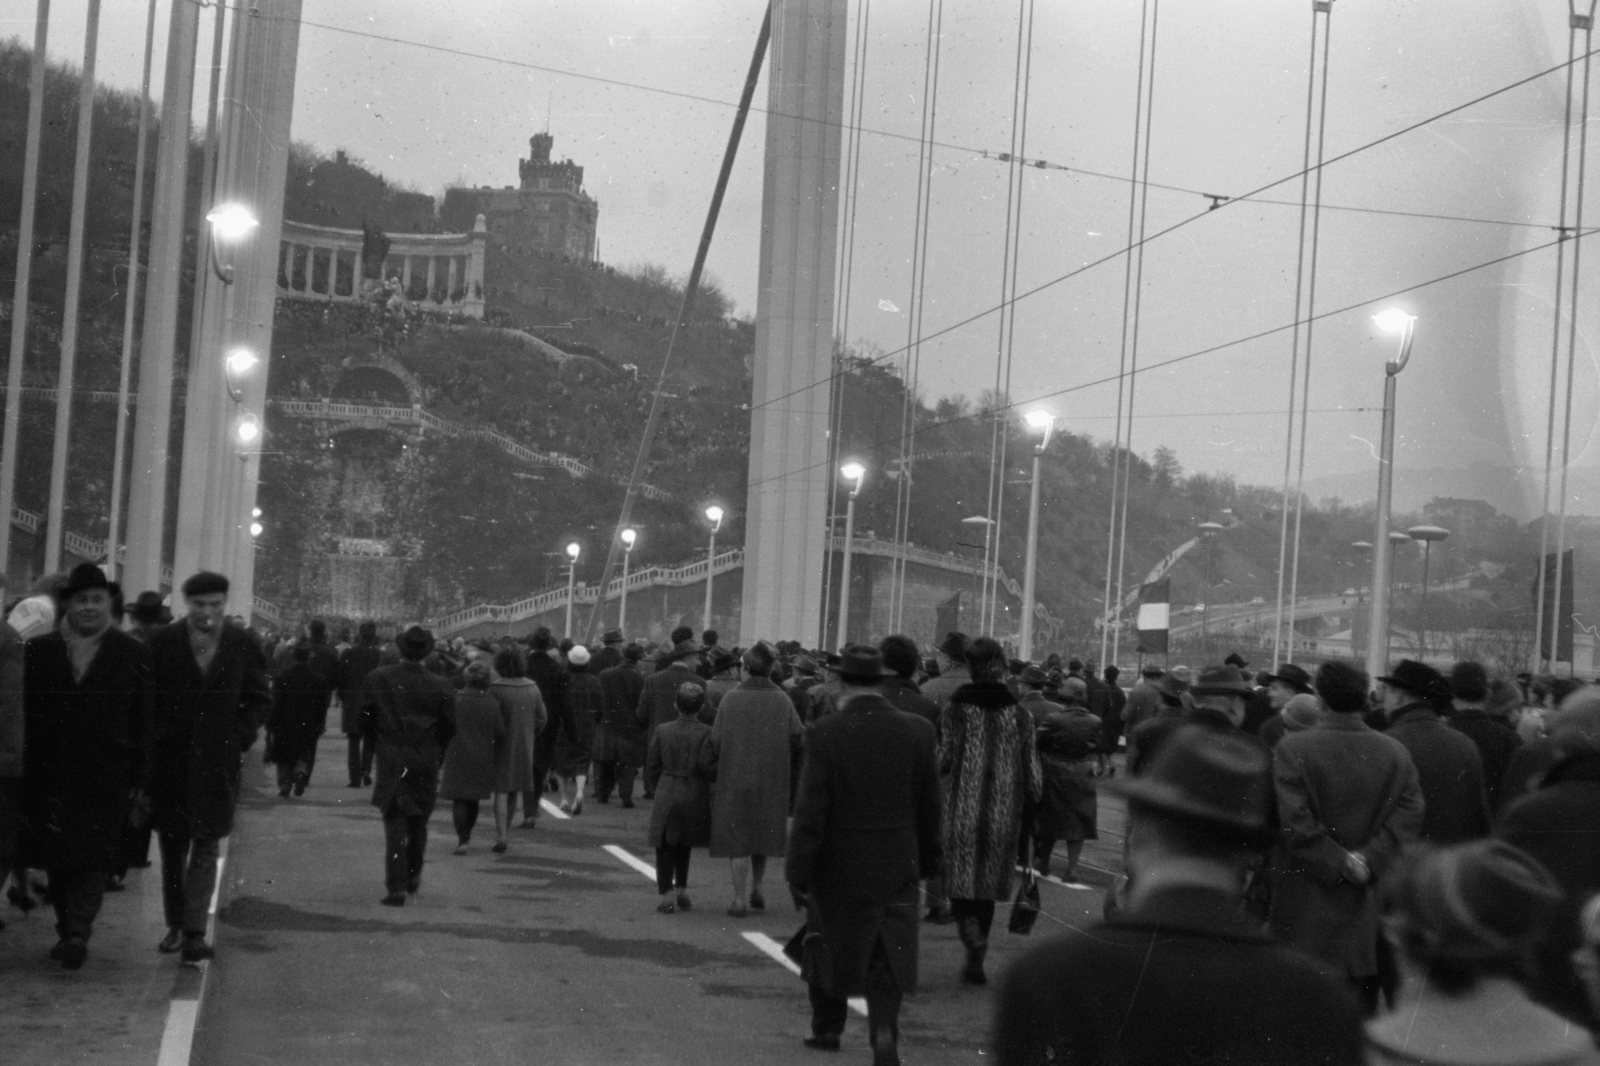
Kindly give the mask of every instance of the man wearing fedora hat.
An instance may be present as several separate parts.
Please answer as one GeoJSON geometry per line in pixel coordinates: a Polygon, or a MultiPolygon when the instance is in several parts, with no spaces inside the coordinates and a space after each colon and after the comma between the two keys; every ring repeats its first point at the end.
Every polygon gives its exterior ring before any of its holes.
{"type": "MultiPolygon", "coordinates": [[[[1311,675],[1303,668],[1295,664],[1285,664],[1274,673],[1265,675],[1267,679],[1266,697],[1271,711],[1271,716],[1256,724],[1253,732],[1271,749],[1286,731],[1286,724],[1282,716],[1284,709],[1294,697],[1312,692],[1311,675]]],[[[1249,713],[1247,709],[1246,728],[1250,729],[1249,713]]]]}
{"type": "Polygon", "coordinates": [[[590,672],[597,677],[606,670],[621,664],[623,660],[622,650],[625,640],[621,629],[613,627],[602,633],[600,649],[591,649],[590,672]]]}
{"type": "Polygon", "coordinates": [[[248,632],[224,621],[230,582],[221,574],[203,571],[186,578],[181,587],[186,616],[149,637],[156,714],[151,779],[152,821],[157,831],[161,856],[165,915],[168,932],[157,948],[166,953],[181,951],[183,961],[191,964],[213,957],[213,948],[205,941],[209,903],[216,881],[221,840],[231,834],[241,781],[242,757],[252,746],[272,707],[262,650],[248,632]]]}
{"type": "Polygon", "coordinates": [[[919,880],[936,874],[941,862],[940,801],[934,729],[925,719],[897,710],[876,690],[886,675],[882,653],[867,645],[847,645],[834,669],[842,683],[838,712],[814,723],[809,731],[786,864],[786,878],[797,898],[804,900],[825,949],[812,985],[813,1035],[806,1043],[821,1049],[837,1049],[850,996],[865,994],[875,1066],[898,1066],[899,1012],[902,995],[917,988],[919,880]]]}
{"type": "Polygon", "coordinates": [[[1031,950],[1008,971],[1001,990],[992,1034],[1000,1066],[1116,1062],[1134,1066],[1187,1062],[1271,1063],[1275,1066],[1354,1066],[1362,1060],[1360,1019],[1353,1000],[1317,962],[1275,942],[1240,910],[1248,873],[1272,839],[1271,757],[1241,733],[1224,733],[1190,724],[1176,731],[1152,756],[1142,776],[1111,784],[1129,801],[1128,863],[1133,885],[1127,909],[1112,920],[1066,934],[1031,950]]]}
{"type": "Polygon", "coordinates": [[[1491,825],[1481,754],[1471,739],[1449,726],[1436,709],[1450,698],[1448,683],[1436,669],[1423,663],[1407,659],[1396,665],[1390,675],[1379,677],[1381,704],[1389,723],[1386,733],[1405,746],[1415,764],[1425,805],[1421,831],[1422,840],[1442,846],[1487,836],[1491,825]]]}

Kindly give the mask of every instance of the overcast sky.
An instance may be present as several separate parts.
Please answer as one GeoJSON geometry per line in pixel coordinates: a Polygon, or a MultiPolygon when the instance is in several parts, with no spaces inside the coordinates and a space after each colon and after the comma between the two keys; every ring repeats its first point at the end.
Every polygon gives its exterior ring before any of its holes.
{"type": "MultiPolygon", "coordinates": [[[[305,0],[294,137],[328,151],[340,146],[397,181],[437,195],[450,183],[512,185],[529,136],[549,125],[557,155],[580,162],[599,205],[601,258],[687,272],[763,6],[750,0],[305,0]]],[[[1333,209],[1322,214],[1317,311],[1349,308],[1316,324],[1307,478],[1314,495],[1371,496],[1386,341],[1369,324],[1388,292],[1419,316],[1415,359],[1401,379],[1397,481],[1403,504],[1438,494],[1488,497],[1502,506],[1536,507],[1544,453],[1554,253],[1545,249],[1429,286],[1431,280],[1552,241],[1559,175],[1562,77],[1557,73],[1330,165],[1322,189],[1326,205],[1487,219],[1473,222],[1333,209]]],[[[1138,376],[1135,449],[1173,446],[1184,466],[1274,485],[1282,478],[1290,349],[1288,330],[1229,344],[1292,322],[1300,186],[1295,179],[1263,195],[1287,203],[1227,206],[1154,241],[1146,248],[1139,357],[1143,366],[1230,345],[1138,376]]],[[[1200,192],[1235,195],[1297,172],[1303,146],[1311,4],[1254,0],[1191,0],[1161,5],[1150,180],[1195,192],[1151,191],[1150,232],[1205,210],[1200,192]]],[[[1030,168],[1023,193],[1019,289],[1032,290],[1125,246],[1140,10],[1134,0],[1048,0],[1035,12],[1026,155],[1116,178],[1030,168]]],[[[1553,65],[1566,55],[1564,0],[1336,0],[1333,19],[1326,149],[1330,158],[1553,65]]],[[[1019,4],[1008,0],[945,0],[936,150],[924,330],[929,333],[992,308],[1000,295],[1007,170],[991,156],[1009,146],[1019,4]]],[[[871,8],[849,341],[893,351],[906,343],[927,5],[923,0],[875,0],[871,8]]],[[[1116,375],[1121,342],[1124,260],[1115,258],[1018,304],[1011,395],[1052,408],[1067,428],[1109,439],[1116,410],[1116,375]]],[[[755,310],[763,120],[752,117],[708,267],[745,313],[755,310]]],[[[923,346],[923,392],[975,396],[994,384],[999,318],[992,313],[923,346]]],[[[1574,511],[1595,511],[1597,377],[1590,345],[1596,292],[1586,283],[1574,406],[1574,511]]],[[[101,67],[110,83],[136,85],[144,3],[115,0],[105,12],[101,67]]],[[[56,0],[51,50],[65,59],[81,54],[82,2],[56,0]]],[[[0,0],[0,33],[31,37],[32,0],[0,0]]]]}

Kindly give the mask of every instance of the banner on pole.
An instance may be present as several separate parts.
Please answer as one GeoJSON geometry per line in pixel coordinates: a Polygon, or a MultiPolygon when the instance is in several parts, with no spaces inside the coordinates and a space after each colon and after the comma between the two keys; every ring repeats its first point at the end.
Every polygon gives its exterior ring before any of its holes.
{"type": "Polygon", "coordinates": [[[1136,651],[1141,654],[1166,654],[1168,650],[1168,640],[1170,624],[1170,578],[1165,577],[1141,587],[1137,623],[1138,637],[1136,651]]]}

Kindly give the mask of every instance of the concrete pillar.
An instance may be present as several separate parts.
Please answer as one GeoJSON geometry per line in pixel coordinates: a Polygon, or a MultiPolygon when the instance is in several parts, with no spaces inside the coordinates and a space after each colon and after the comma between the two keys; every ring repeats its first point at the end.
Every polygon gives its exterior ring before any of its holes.
{"type": "Polygon", "coordinates": [[[774,0],[760,258],[740,644],[748,645],[758,639],[794,639],[810,644],[819,639],[827,496],[833,475],[828,459],[830,388],[846,32],[846,0],[774,0]]]}
{"type": "MultiPolygon", "coordinates": [[[[185,200],[199,8],[191,3],[175,3],[171,7],[148,258],[147,287],[141,345],[138,398],[133,438],[132,471],[127,524],[126,561],[121,583],[131,596],[160,587],[166,522],[166,496],[178,309],[185,230],[185,200]]],[[[203,261],[197,269],[209,269],[203,261]]]]}

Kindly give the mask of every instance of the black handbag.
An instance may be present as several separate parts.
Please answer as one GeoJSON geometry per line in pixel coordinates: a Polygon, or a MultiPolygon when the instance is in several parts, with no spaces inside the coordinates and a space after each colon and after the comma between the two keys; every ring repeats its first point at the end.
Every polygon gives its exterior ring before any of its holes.
{"type": "Polygon", "coordinates": [[[1030,868],[1024,875],[1015,897],[1008,925],[1010,933],[1020,935],[1029,935],[1041,910],[1040,895],[1036,876],[1030,868]]]}

